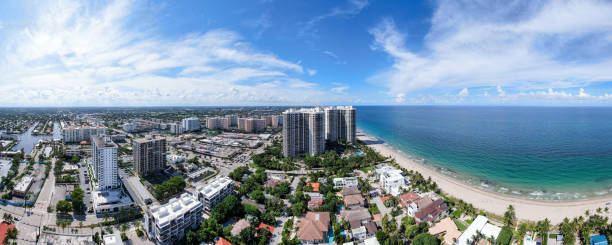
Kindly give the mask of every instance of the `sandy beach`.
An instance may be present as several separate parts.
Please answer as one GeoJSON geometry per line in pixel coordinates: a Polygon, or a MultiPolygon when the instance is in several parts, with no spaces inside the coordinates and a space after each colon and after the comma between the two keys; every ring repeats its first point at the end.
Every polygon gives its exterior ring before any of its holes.
{"type": "MultiPolygon", "coordinates": [[[[477,208],[501,215],[506,211],[508,205],[513,205],[516,211],[517,217],[522,220],[538,221],[546,218],[550,219],[552,224],[558,224],[566,217],[571,218],[580,216],[584,216],[586,209],[593,213],[598,208],[605,208],[606,202],[612,201],[612,197],[605,197],[586,200],[550,201],[525,199],[484,190],[478,188],[467,184],[461,181],[445,175],[413,161],[401,154],[393,150],[377,139],[359,131],[358,138],[376,150],[383,155],[394,158],[401,166],[407,169],[416,171],[422,174],[425,178],[429,177],[438,184],[439,187],[443,192],[472,204],[477,208]]],[[[612,218],[611,213],[604,213],[602,214],[612,218]]]]}

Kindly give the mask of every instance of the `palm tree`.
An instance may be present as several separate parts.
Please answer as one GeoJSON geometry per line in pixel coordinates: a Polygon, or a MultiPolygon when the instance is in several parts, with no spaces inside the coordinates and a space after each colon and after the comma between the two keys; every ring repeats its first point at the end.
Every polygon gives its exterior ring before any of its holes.
{"type": "Polygon", "coordinates": [[[121,224],[120,229],[122,232],[126,232],[124,231],[128,230],[128,226],[124,223],[125,224],[121,224]]]}

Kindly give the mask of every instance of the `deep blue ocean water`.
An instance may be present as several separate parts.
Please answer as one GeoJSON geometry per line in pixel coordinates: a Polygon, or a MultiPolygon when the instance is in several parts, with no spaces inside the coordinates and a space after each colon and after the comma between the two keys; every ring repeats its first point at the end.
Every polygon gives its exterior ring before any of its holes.
{"type": "Polygon", "coordinates": [[[358,129],[378,138],[397,150],[432,168],[481,188],[534,199],[579,199],[612,194],[612,108],[594,107],[480,107],[458,106],[370,106],[357,108],[357,121],[358,129]]]}

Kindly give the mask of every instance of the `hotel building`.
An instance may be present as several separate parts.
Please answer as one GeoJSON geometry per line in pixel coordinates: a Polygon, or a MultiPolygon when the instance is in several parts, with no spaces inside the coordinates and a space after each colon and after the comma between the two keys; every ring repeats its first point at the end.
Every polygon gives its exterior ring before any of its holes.
{"type": "Polygon", "coordinates": [[[295,157],[305,155],[315,156],[324,153],[325,149],[325,116],[324,111],[320,108],[303,108],[298,110],[292,109],[283,112],[283,155],[286,157],[295,157]]]}
{"type": "Polygon", "coordinates": [[[162,170],[165,168],[167,160],[166,157],[167,152],[166,145],[166,138],[154,138],[146,138],[134,139],[132,149],[134,161],[134,169],[138,174],[140,176],[146,176],[162,170]]]}
{"type": "Polygon", "coordinates": [[[119,187],[118,170],[117,145],[113,142],[109,136],[101,135],[103,136],[92,136],[92,149],[93,167],[98,184],[98,188],[101,190],[119,187]]]}
{"type": "Polygon", "coordinates": [[[145,213],[145,226],[149,235],[156,243],[165,245],[168,244],[172,244],[180,240],[186,235],[187,231],[195,229],[202,223],[202,205],[196,198],[189,194],[185,193],[178,198],[172,198],[166,205],[155,205],[151,207],[150,212],[145,213]]]}

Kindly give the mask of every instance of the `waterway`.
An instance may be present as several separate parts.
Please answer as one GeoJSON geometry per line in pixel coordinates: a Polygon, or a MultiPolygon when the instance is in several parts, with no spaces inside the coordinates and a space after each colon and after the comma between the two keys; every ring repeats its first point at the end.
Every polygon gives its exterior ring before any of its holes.
{"type": "Polygon", "coordinates": [[[35,129],[39,122],[36,122],[25,132],[19,135],[15,135],[18,142],[12,149],[12,151],[18,151],[23,149],[25,153],[31,153],[33,148],[37,144],[39,140],[44,139],[44,140],[61,139],[61,130],[58,122],[54,122],[53,135],[32,135],[33,130],[35,129]]]}

